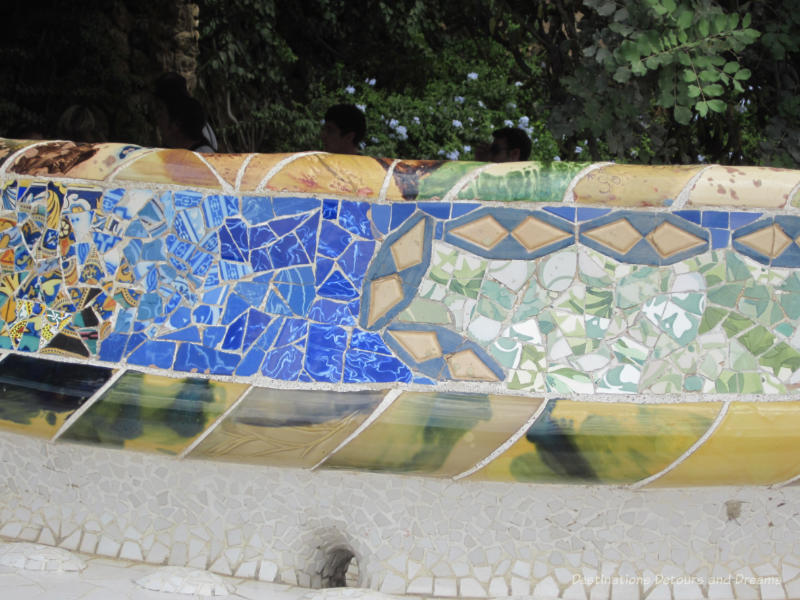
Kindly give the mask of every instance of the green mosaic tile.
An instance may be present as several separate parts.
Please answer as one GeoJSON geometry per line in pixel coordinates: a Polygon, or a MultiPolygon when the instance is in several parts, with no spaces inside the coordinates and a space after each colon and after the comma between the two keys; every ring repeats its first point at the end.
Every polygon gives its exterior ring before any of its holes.
{"type": "Polygon", "coordinates": [[[487,279],[482,286],[481,293],[492,300],[498,305],[506,310],[510,310],[513,307],[516,296],[506,287],[490,279],[487,279]]]}
{"type": "Polygon", "coordinates": [[[791,293],[780,294],[779,301],[781,306],[785,312],[786,316],[791,319],[796,319],[800,318],[800,293],[796,292],[789,292],[791,293]]]}
{"type": "Polygon", "coordinates": [[[730,342],[730,363],[733,368],[738,371],[754,371],[758,369],[758,364],[754,355],[744,346],[735,339],[730,342]]]}
{"type": "Polygon", "coordinates": [[[517,340],[510,338],[501,337],[494,342],[489,348],[489,352],[494,359],[502,366],[508,369],[512,369],[517,367],[519,363],[522,349],[522,344],[517,340]]]}
{"type": "Polygon", "coordinates": [[[787,323],[781,323],[775,327],[775,331],[784,336],[789,337],[793,335],[795,331],[794,325],[787,323]]]}
{"type": "Polygon", "coordinates": [[[721,393],[739,393],[744,394],[761,393],[763,389],[759,373],[749,372],[735,372],[725,368],[716,379],[716,392],[721,393]]]}
{"type": "MultiPolygon", "coordinates": [[[[416,200],[427,200],[442,199],[459,180],[471,171],[481,166],[483,163],[463,161],[465,162],[446,162],[430,173],[420,178],[418,192],[416,200]]],[[[495,191],[493,198],[497,196],[495,191]]],[[[493,193],[493,190],[487,193],[493,193]]]]}
{"type": "Polygon", "coordinates": [[[711,330],[724,319],[728,312],[720,308],[714,307],[708,307],[704,313],[699,327],[697,332],[701,335],[711,330]]]}
{"type": "Polygon", "coordinates": [[[486,261],[474,260],[469,260],[462,256],[458,262],[449,285],[449,289],[454,292],[468,297],[473,299],[477,299],[482,283],[487,264],[486,261]]]}
{"type": "Polygon", "coordinates": [[[770,299],[769,289],[765,286],[761,285],[749,285],[744,288],[743,294],[738,303],[738,308],[741,314],[753,318],[757,318],[767,310],[770,299]]]}
{"type": "Polygon", "coordinates": [[[587,315],[585,321],[586,336],[594,339],[600,339],[604,338],[611,322],[610,319],[587,315]]]}
{"type": "Polygon", "coordinates": [[[762,393],[773,394],[785,394],[789,391],[786,385],[771,373],[767,372],[761,372],[763,391],[762,393]]]}
{"type": "Polygon", "coordinates": [[[595,392],[593,383],[589,377],[584,373],[570,367],[559,366],[555,366],[549,370],[545,376],[545,381],[548,392],[562,393],[566,394],[573,393],[591,393],[595,392]]]}
{"type": "Polygon", "coordinates": [[[514,322],[525,320],[538,315],[545,307],[549,305],[549,301],[547,291],[539,287],[535,281],[532,281],[530,285],[524,294],[519,307],[515,312],[512,318],[514,322]]]}
{"type": "Polygon", "coordinates": [[[612,349],[615,355],[620,362],[641,366],[647,359],[650,352],[649,348],[629,338],[622,338],[615,341],[612,345],[612,349]]]}
{"type": "Polygon", "coordinates": [[[705,379],[704,378],[696,375],[690,375],[685,378],[683,384],[683,389],[687,392],[700,392],[703,390],[705,379]]]}
{"type": "Polygon", "coordinates": [[[744,261],[744,259],[734,252],[730,251],[725,254],[726,268],[726,280],[730,282],[733,281],[744,281],[746,282],[752,279],[752,274],[750,269],[744,261]]]}
{"type": "Polygon", "coordinates": [[[614,284],[615,263],[611,262],[605,257],[592,251],[587,255],[582,252],[579,256],[578,261],[578,274],[581,281],[588,286],[598,288],[612,288],[614,284]]]}
{"type": "Polygon", "coordinates": [[[616,295],[615,300],[616,306],[623,309],[627,308],[638,307],[661,291],[661,286],[660,275],[656,269],[648,267],[643,267],[624,277],[619,282],[615,291],[616,295]]]}
{"type": "Polygon", "coordinates": [[[764,366],[770,368],[776,376],[786,377],[800,368],[800,352],[799,352],[784,342],[780,342],[759,357],[759,362],[764,366]]]}
{"type": "Polygon", "coordinates": [[[639,384],[641,376],[641,369],[633,365],[627,364],[611,368],[597,383],[597,391],[601,392],[624,393],[637,393],[639,384]]]}
{"type": "Polygon", "coordinates": [[[800,292],[800,276],[797,272],[793,272],[787,277],[783,283],[779,288],[781,291],[794,292],[800,292]]]}
{"type": "Polygon", "coordinates": [[[560,330],[565,336],[585,338],[586,336],[585,325],[583,316],[580,314],[575,314],[557,310],[553,310],[551,314],[556,318],[560,330]]]}
{"type": "Polygon", "coordinates": [[[595,288],[587,288],[585,302],[585,313],[596,316],[607,318],[611,317],[613,310],[613,291],[595,288]]]}
{"type": "Polygon", "coordinates": [[[775,338],[767,329],[761,326],[757,326],[744,333],[738,338],[742,345],[746,348],[753,354],[757,356],[763,353],[773,345],[775,338]]]}
{"type": "Polygon", "coordinates": [[[745,287],[744,284],[723,284],[708,290],[708,299],[711,303],[730,308],[736,306],[738,300],[745,287]]]}
{"type": "Polygon", "coordinates": [[[480,296],[477,305],[477,312],[482,315],[486,316],[488,318],[499,321],[503,321],[506,317],[507,311],[497,304],[485,296],[480,296]]]}
{"type": "Polygon", "coordinates": [[[754,325],[753,321],[736,313],[730,313],[723,323],[722,325],[723,329],[729,338],[736,336],[736,335],[754,325]]]}
{"type": "Polygon", "coordinates": [[[453,317],[451,312],[440,302],[423,298],[415,298],[411,303],[407,309],[400,313],[399,318],[402,321],[448,325],[453,323],[453,317]]]}

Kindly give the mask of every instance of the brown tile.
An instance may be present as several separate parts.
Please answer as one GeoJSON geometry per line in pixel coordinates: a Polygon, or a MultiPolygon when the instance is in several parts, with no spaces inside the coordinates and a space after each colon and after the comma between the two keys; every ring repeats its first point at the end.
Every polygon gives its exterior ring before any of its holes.
{"type": "Polygon", "coordinates": [[[445,357],[453,380],[460,380],[497,381],[497,377],[491,369],[477,356],[473,350],[464,350],[445,357]]]}
{"type": "Polygon", "coordinates": [[[648,240],[662,258],[668,258],[674,255],[704,244],[704,240],[668,222],[664,222],[652,231],[647,237],[648,240]]]}
{"type": "Polygon", "coordinates": [[[388,333],[419,363],[423,362],[430,359],[439,357],[443,354],[436,334],[432,331],[413,331],[395,330],[388,333]]]}
{"type": "Polygon", "coordinates": [[[530,252],[549,245],[572,237],[572,234],[568,233],[545,222],[539,220],[533,217],[529,216],[512,231],[512,236],[530,252]]]}
{"type": "Polygon", "coordinates": [[[400,271],[421,263],[423,259],[425,221],[421,220],[391,246],[391,251],[397,270],[400,271]]]}
{"type": "Polygon", "coordinates": [[[403,299],[403,292],[402,281],[398,274],[393,274],[382,278],[374,280],[371,284],[370,304],[368,316],[368,325],[371,326],[381,318],[403,299]]]}
{"type": "Polygon", "coordinates": [[[450,230],[453,235],[476,245],[486,250],[490,250],[498,244],[508,235],[508,231],[490,215],[486,216],[466,224],[450,230]]]}
{"type": "Polygon", "coordinates": [[[603,225],[584,233],[585,236],[621,254],[625,254],[639,242],[642,238],[641,234],[624,218],[617,221],[603,225]]]}
{"type": "Polygon", "coordinates": [[[778,224],[773,225],[738,238],[739,242],[773,259],[777,257],[792,243],[792,239],[788,236],[778,224]]]}

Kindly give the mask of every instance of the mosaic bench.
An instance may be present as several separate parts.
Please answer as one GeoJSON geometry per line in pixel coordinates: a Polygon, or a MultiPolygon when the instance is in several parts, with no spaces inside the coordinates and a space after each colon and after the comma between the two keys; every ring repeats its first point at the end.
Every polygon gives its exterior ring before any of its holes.
{"type": "MultiPolygon", "coordinates": [[[[447,162],[388,160],[310,152],[280,155],[207,155],[126,145],[0,140],[0,428],[10,447],[136,465],[143,454],[109,455],[103,448],[145,451],[172,469],[238,469],[249,476],[308,477],[307,482],[363,481],[379,487],[440,485],[406,477],[382,480],[364,472],[431,477],[479,495],[512,482],[626,485],[626,492],[695,486],[777,486],[789,494],[800,475],[800,332],[800,171],[750,167],[447,162]],[[187,460],[164,463],[163,454],[187,460]]],[[[359,543],[363,581],[383,591],[450,595],[449,582],[437,592],[435,568],[389,577],[359,543]]],[[[322,585],[323,558],[304,572],[297,557],[276,562],[280,580],[322,585]]],[[[495,595],[514,579],[509,568],[488,578],[470,571],[471,587],[450,571],[439,578],[495,595]]],[[[22,535],[30,525],[0,511],[0,535],[41,541],[42,529],[22,535]]],[[[84,548],[84,525],[74,548],[123,556],[124,536],[101,549],[99,539],[84,548]]],[[[153,556],[138,537],[131,558],[191,564],[190,557],[153,556]]],[[[523,486],[514,494],[563,494],[557,484],[548,492],[523,486]]],[[[64,545],[71,534],[60,527],[50,543],[64,545]]],[[[201,567],[215,567],[214,552],[204,551],[201,567]]],[[[225,573],[250,562],[229,557],[225,573]]],[[[554,576],[550,566],[527,585],[554,576]]],[[[566,495],[598,494],[579,486],[566,495]]]]}

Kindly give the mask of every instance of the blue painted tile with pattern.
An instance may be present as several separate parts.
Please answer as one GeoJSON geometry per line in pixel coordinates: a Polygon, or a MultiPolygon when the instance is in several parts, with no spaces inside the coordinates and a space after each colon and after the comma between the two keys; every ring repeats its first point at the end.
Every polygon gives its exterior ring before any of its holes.
{"type": "Polygon", "coordinates": [[[330,382],[340,382],[342,377],[342,362],[347,340],[347,332],[343,327],[319,324],[310,324],[309,329],[308,342],[306,348],[304,364],[304,369],[315,381],[330,382]]]}
{"type": "Polygon", "coordinates": [[[244,196],[242,199],[242,214],[247,221],[252,225],[259,225],[273,219],[275,215],[272,206],[272,202],[268,197],[258,196],[244,196]]]}
{"type": "Polygon", "coordinates": [[[167,340],[199,343],[201,342],[201,338],[199,330],[195,325],[187,328],[174,331],[159,337],[160,340],[167,340]]]}
{"type": "Polygon", "coordinates": [[[327,220],[336,220],[338,215],[338,201],[331,199],[325,199],[323,202],[323,218],[327,220]]]}
{"type": "Polygon", "coordinates": [[[241,358],[238,354],[231,353],[214,350],[197,344],[181,343],[178,348],[174,363],[174,368],[182,371],[206,373],[218,375],[232,375],[241,358]]]}
{"type": "Polygon", "coordinates": [[[293,346],[285,346],[274,349],[268,352],[261,368],[261,373],[274,379],[289,381],[294,381],[298,379],[303,365],[303,354],[300,350],[293,346]]]}
{"type": "Polygon", "coordinates": [[[343,326],[351,326],[355,324],[355,319],[349,310],[346,304],[323,298],[319,298],[313,303],[308,314],[308,320],[323,323],[335,324],[343,326]]]}
{"type": "Polygon", "coordinates": [[[259,349],[251,349],[243,358],[236,369],[235,374],[239,376],[249,376],[258,373],[266,355],[265,352],[259,349]]]}
{"type": "Polygon", "coordinates": [[[369,217],[369,212],[370,204],[365,202],[344,201],[342,201],[339,213],[339,224],[347,231],[362,238],[369,240],[373,239],[369,217]]]}
{"type": "Polygon", "coordinates": [[[247,313],[241,315],[230,324],[223,339],[221,348],[224,350],[240,350],[242,346],[247,320],[247,313]]]}
{"type": "Polygon", "coordinates": [[[410,382],[413,375],[407,366],[394,357],[376,354],[359,350],[350,350],[345,355],[344,375],[343,379],[344,383],[377,382],[410,382]]]}
{"type": "Polygon", "coordinates": [[[375,247],[375,242],[371,241],[357,241],[352,243],[339,259],[337,262],[338,266],[357,287],[361,287],[365,274],[373,255],[375,247]]]}
{"type": "Polygon", "coordinates": [[[317,234],[320,217],[319,211],[314,213],[295,230],[295,233],[302,243],[307,255],[312,259],[316,253],[317,234]]]}
{"type": "Polygon", "coordinates": [[[352,240],[352,236],[346,231],[339,226],[328,221],[323,221],[320,231],[318,245],[318,251],[320,255],[331,258],[337,258],[349,245],[352,240]]]}
{"type": "Polygon", "coordinates": [[[269,252],[270,259],[275,269],[305,264],[310,264],[310,260],[303,247],[300,241],[295,235],[291,234],[281,239],[270,247],[269,252]]]}
{"type": "Polygon", "coordinates": [[[421,202],[417,204],[419,209],[437,219],[449,219],[450,217],[451,203],[435,202],[421,202]]]}
{"type": "Polygon", "coordinates": [[[321,201],[315,198],[291,197],[273,197],[273,205],[276,216],[292,215],[320,209],[321,201]]]}

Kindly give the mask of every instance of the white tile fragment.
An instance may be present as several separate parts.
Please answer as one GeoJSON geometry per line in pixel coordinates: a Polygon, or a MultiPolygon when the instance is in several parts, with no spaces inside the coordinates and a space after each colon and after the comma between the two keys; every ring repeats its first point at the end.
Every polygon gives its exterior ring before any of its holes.
{"type": "MultiPolygon", "coordinates": [[[[553,577],[547,577],[537,583],[533,590],[533,598],[537,600],[550,600],[558,597],[559,593],[559,588],[553,577]]],[[[515,596],[517,593],[512,590],[512,592],[515,596]]]]}

